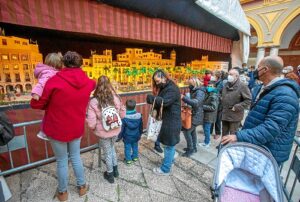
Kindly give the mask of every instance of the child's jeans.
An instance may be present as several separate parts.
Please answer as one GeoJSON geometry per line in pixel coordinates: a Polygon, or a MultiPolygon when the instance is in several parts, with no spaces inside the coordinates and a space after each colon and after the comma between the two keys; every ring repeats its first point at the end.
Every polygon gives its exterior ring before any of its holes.
{"type": "Polygon", "coordinates": [[[134,158],[138,158],[138,142],[133,142],[135,143],[124,143],[125,157],[126,161],[130,161],[134,159],[134,158]]]}
{"type": "Polygon", "coordinates": [[[114,145],[115,141],[117,138],[118,137],[114,137],[110,138],[100,138],[100,144],[103,149],[104,154],[106,163],[107,171],[109,173],[113,172],[113,166],[117,166],[117,158],[114,145]]]}

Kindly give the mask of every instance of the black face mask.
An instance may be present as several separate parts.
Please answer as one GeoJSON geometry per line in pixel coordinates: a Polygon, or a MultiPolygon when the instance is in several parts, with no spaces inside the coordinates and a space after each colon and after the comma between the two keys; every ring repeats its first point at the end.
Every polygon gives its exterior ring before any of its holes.
{"type": "Polygon", "coordinates": [[[189,89],[191,92],[194,88],[194,86],[193,85],[189,85],[189,89]]]}
{"type": "Polygon", "coordinates": [[[255,80],[259,80],[259,72],[265,68],[263,68],[259,70],[257,69],[256,68],[253,72],[253,77],[255,80]]]}

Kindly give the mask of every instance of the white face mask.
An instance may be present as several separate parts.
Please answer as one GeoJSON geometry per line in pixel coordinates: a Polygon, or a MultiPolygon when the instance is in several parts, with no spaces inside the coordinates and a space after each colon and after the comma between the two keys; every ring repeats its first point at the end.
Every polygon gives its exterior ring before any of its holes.
{"type": "Polygon", "coordinates": [[[211,76],[210,82],[211,81],[216,81],[216,77],[215,76],[211,76]]]}
{"type": "Polygon", "coordinates": [[[235,81],[235,77],[230,75],[228,75],[228,82],[232,83],[233,82],[235,81]]]}
{"type": "Polygon", "coordinates": [[[284,74],[288,73],[288,70],[284,70],[286,69],[282,70],[283,75],[284,74]]]}

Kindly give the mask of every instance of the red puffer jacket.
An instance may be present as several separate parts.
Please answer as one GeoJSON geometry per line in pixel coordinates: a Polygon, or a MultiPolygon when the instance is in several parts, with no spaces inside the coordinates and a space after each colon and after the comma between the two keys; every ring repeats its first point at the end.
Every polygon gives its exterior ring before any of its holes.
{"type": "Polygon", "coordinates": [[[91,93],[95,87],[95,82],[89,79],[81,69],[82,68],[65,68],[47,81],[42,95],[38,101],[32,99],[30,104],[33,109],[40,109],[45,110],[45,117],[44,115],[42,130],[48,136],[56,140],[64,142],[68,142],[80,137],[84,134],[84,128],[87,106],[91,93]]]}

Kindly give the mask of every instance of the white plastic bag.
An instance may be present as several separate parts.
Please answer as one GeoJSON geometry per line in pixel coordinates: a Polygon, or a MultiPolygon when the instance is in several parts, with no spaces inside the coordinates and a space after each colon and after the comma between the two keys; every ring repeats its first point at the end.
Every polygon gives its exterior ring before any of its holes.
{"type": "Polygon", "coordinates": [[[153,140],[151,141],[156,142],[157,139],[161,129],[162,123],[162,118],[163,102],[162,102],[158,116],[157,117],[157,112],[154,108],[156,98],[155,98],[150,111],[148,119],[147,130],[147,139],[149,140],[153,140]]]}

